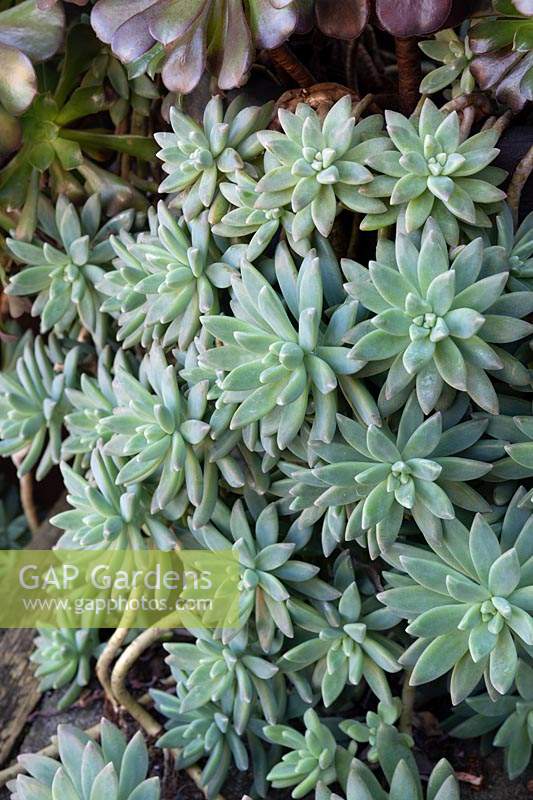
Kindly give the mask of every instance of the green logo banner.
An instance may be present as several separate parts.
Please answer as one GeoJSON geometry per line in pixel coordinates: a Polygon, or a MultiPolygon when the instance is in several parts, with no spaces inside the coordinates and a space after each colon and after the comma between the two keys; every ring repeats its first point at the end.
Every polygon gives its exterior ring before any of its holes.
{"type": "Polygon", "coordinates": [[[231,550],[224,550],[216,553],[200,550],[167,551],[151,550],[106,550],[97,551],[59,550],[0,550],[0,628],[33,628],[37,627],[90,628],[206,627],[215,628],[221,626],[229,628],[238,626],[240,612],[239,565],[231,550]]]}

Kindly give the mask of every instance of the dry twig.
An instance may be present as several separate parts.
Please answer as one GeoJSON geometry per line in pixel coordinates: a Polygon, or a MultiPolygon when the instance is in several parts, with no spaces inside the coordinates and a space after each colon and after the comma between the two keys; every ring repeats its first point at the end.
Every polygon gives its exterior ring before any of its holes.
{"type": "MultiPolygon", "coordinates": [[[[20,499],[22,508],[27,520],[32,536],[35,535],[40,525],[39,519],[34,499],[33,490],[33,476],[31,471],[19,478],[20,499]]],[[[14,464],[18,469],[24,458],[26,450],[12,455],[12,460],[14,464]]]]}
{"type": "Polygon", "coordinates": [[[414,687],[410,685],[411,672],[408,669],[405,673],[402,690],[402,709],[399,724],[400,731],[411,736],[412,734],[412,722],[414,705],[416,692],[414,687]]]}
{"type": "Polygon", "coordinates": [[[109,639],[96,664],[96,674],[104,690],[106,698],[110,701],[115,711],[118,711],[118,705],[113,695],[111,685],[110,674],[111,666],[123,644],[129,632],[129,627],[118,627],[109,639]]]}
{"type": "Polygon", "coordinates": [[[162,731],[162,726],[128,691],[125,684],[126,678],[131,668],[142,654],[154,643],[158,641],[166,635],[166,631],[158,627],[152,627],[145,630],[125,649],[118,659],[112,672],[110,682],[110,688],[113,699],[123,707],[145,730],[151,736],[156,736],[162,731]]]}
{"type": "Polygon", "coordinates": [[[280,47],[268,50],[268,54],[272,62],[292,79],[299,86],[303,88],[309,87],[316,83],[315,79],[309,70],[296,57],[290,48],[286,45],[281,45],[280,47]]]}
{"type": "Polygon", "coordinates": [[[515,222],[517,221],[522,191],[533,170],[533,146],[531,146],[526,154],[521,160],[517,166],[510,181],[507,192],[508,196],[507,200],[512,212],[515,222]]]}

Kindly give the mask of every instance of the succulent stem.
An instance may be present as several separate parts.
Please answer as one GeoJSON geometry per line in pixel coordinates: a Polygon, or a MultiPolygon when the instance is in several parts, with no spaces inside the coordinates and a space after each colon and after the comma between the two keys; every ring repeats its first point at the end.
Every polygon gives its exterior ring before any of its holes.
{"type": "Polygon", "coordinates": [[[114,709],[117,710],[118,706],[111,687],[110,674],[111,665],[125,640],[129,631],[129,627],[118,627],[109,639],[96,664],[96,672],[98,679],[104,690],[106,698],[111,702],[114,709]]]}
{"type": "MultiPolygon", "coordinates": [[[[19,478],[20,502],[27,520],[28,526],[32,534],[35,535],[40,525],[39,519],[33,495],[33,477],[31,472],[29,472],[19,478]]],[[[16,467],[18,468],[23,460],[27,450],[25,450],[12,456],[12,460],[16,467]]]]}
{"type": "Polygon", "coordinates": [[[414,705],[416,693],[415,687],[411,686],[410,681],[411,673],[410,671],[406,671],[403,682],[402,693],[402,710],[399,723],[399,728],[401,732],[412,736],[412,722],[414,705]]]}
{"type": "Polygon", "coordinates": [[[111,691],[114,699],[139,723],[150,736],[157,736],[162,730],[161,724],[130,694],[125,685],[126,678],[133,665],[148,648],[166,635],[166,631],[158,627],[154,627],[145,630],[127,647],[118,659],[112,672],[110,682],[111,691]]]}
{"type": "Polygon", "coordinates": [[[517,220],[521,196],[522,191],[533,170],[533,146],[531,146],[526,154],[518,164],[514,172],[508,187],[508,202],[513,214],[515,221],[517,220]]]}
{"type": "Polygon", "coordinates": [[[395,44],[398,67],[398,90],[401,112],[409,116],[416,106],[419,98],[419,93],[418,89],[421,79],[420,52],[416,38],[412,37],[408,38],[403,38],[395,37],[395,44]]]}
{"type": "Polygon", "coordinates": [[[303,88],[309,87],[317,82],[309,70],[298,60],[292,51],[285,44],[268,51],[269,57],[275,65],[292,78],[297,85],[303,88]]]}

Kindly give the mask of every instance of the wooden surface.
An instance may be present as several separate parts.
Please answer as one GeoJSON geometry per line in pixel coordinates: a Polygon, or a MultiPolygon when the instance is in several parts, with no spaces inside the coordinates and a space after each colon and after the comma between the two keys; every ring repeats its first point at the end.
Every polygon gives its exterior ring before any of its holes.
{"type": "MultiPolygon", "coordinates": [[[[41,696],[38,686],[28,659],[33,647],[34,629],[5,629],[0,631],[0,766],[4,764],[25,725],[41,696]]],[[[61,532],[47,521],[43,522],[27,549],[51,549],[57,540],[61,532]]],[[[67,503],[62,497],[53,508],[50,516],[64,509],[67,503]]]]}

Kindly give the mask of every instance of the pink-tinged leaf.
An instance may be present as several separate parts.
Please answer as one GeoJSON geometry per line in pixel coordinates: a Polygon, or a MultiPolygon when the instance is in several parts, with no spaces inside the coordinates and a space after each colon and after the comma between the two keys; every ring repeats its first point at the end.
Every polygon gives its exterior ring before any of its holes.
{"type": "MultiPolygon", "coordinates": [[[[200,21],[203,15],[213,9],[213,0],[163,0],[159,0],[154,9],[149,26],[150,32],[153,37],[164,45],[170,44],[179,40],[183,42],[184,38],[189,36],[200,21]]],[[[217,22],[222,26],[222,20],[217,18],[217,22]]]]}
{"type": "Polygon", "coordinates": [[[416,4],[411,0],[376,0],[376,12],[380,25],[395,36],[401,37],[422,36],[445,28],[454,27],[468,17],[479,4],[479,0],[420,0],[416,4]]]}
{"type": "Polygon", "coordinates": [[[33,66],[29,58],[19,50],[4,44],[0,44],[0,105],[10,114],[17,116],[23,113],[31,104],[37,92],[37,81],[33,66]]]}
{"type": "Polygon", "coordinates": [[[184,44],[176,46],[169,54],[162,71],[162,77],[166,87],[170,90],[186,94],[192,91],[200,80],[205,68],[206,59],[205,28],[203,24],[197,27],[192,37],[184,44]]]}
{"type": "Polygon", "coordinates": [[[252,65],[253,55],[253,43],[241,0],[227,0],[226,12],[225,41],[221,54],[222,60],[218,72],[218,84],[221,89],[226,90],[239,86],[243,84],[252,65]]]}
{"type": "Polygon", "coordinates": [[[63,7],[59,4],[49,9],[45,15],[39,7],[36,0],[28,0],[3,11],[1,15],[0,36],[0,42],[23,52],[34,63],[45,61],[57,52],[63,41],[65,24],[65,17],[63,7]]]}
{"type": "Polygon", "coordinates": [[[289,38],[299,21],[298,9],[295,2],[276,9],[270,0],[255,0],[249,6],[249,24],[253,39],[257,46],[269,49],[277,47],[289,38]]]}
{"type": "Polygon", "coordinates": [[[128,3],[123,0],[98,0],[93,9],[91,15],[91,24],[99,39],[109,45],[121,27],[136,17],[142,21],[146,30],[146,35],[149,35],[148,26],[147,22],[143,18],[143,12],[156,4],[159,0],[128,0],[128,3]]]}
{"type": "Polygon", "coordinates": [[[526,16],[533,16],[533,0],[512,0],[513,4],[518,11],[526,16]]]}

